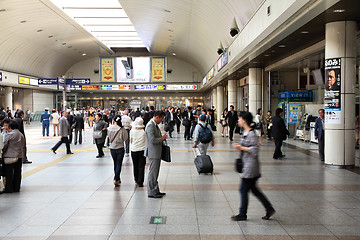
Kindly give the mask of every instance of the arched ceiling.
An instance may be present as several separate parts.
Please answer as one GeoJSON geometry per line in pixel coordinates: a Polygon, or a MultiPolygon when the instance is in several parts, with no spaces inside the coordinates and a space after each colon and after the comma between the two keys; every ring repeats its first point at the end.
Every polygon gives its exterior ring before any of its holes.
{"type": "Polygon", "coordinates": [[[32,0],[0,0],[0,69],[28,75],[43,77],[51,77],[62,76],[69,67],[87,57],[96,56],[107,53],[104,46],[88,33],[48,1],[32,0]],[[84,52],[88,55],[83,56],[84,52]]]}
{"type": "MultiPolygon", "coordinates": [[[[135,27],[137,31],[152,55],[171,55],[176,52],[176,56],[195,66],[203,76],[216,61],[218,57],[216,53],[220,40],[225,48],[229,46],[233,40],[229,33],[234,16],[240,29],[245,25],[264,0],[119,0],[119,1],[135,27]]],[[[72,65],[89,57],[113,55],[111,51],[48,0],[0,0],[0,70],[4,70],[41,77],[53,77],[63,75],[72,65]]]]}
{"type": "Polygon", "coordinates": [[[165,55],[171,55],[174,53],[182,59],[191,63],[198,68],[201,74],[205,75],[218,58],[217,51],[220,40],[226,49],[232,42],[233,40],[229,33],[234,16],[236,20],[239,28],[242,29],[264,0],[150,0],[119,0],[141,38],[152,54],[165,55]]]}

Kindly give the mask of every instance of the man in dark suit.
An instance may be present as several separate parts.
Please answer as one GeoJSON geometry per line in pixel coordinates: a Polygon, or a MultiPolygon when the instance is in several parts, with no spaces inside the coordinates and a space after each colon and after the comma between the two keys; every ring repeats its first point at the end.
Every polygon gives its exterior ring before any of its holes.
{"type": "Polygon", "coordinates": [[[82,131],[84,131],[85,130],[84,125],[84,120],[80,113],[77,113],[77,114],[74,119],[74,123],[75,127],[74,126],[75,132],[75,137],[74,144],[76,145],[78,141],[80,145],[81,143],[82,145],[82,131]],[[78,137],[79,134],[79,139],[78,137]]]}
{"type": "Polygon", "coordinates": [[[69,112],[71,111],[68,111],[67,120],[69,124],[69,132],[68,136],[70,145],[72,142],[73,134],[73,130],[72,126],[74,122],[74,116],[69,112]]]}
{"type": "Polygon", "coordinates": [[[185,128],[184,137],[185,140],[190,140],[190,131],[193,118],[192,108],[189,105],[185,111],[184,109],[183,116],[183,124],[185,128]]]}
{"type": "Polygon", "coordinates": [[[213,132],[214,131],[216,130],[215,128],[215,124],[214,111],[213,113],[212,109],[208,109],[207,112],[207,118],[206,122],[211,126],[213,132]]]}
{"type": "Polygon", "coordinates": [[[175,111],[174,107],[171,107],[170,112],[169,110],[166,114],[165,124],[168,126],[169,130],[169,137],[172,138],[172,133],[174,130],[175,122],[176,114],[175,116],[175,111]]]}
{"type": "Polygon", "coordinates": [[[324,113],[324,109],[319,109],[318,114],[319,112],[319,116],[316,120],[315,125],[315,139],[317,139],[318,140],[319,154],[321,161],[324,161],[324,145],[325,135],[324,128],[325,130],[324,113]]]}
{"type": "Polygon", "coordinates": [[[282,117],[283,113],[283,111],[281,108],[277,108],[276,111],[276,116],[272,118],[274,119],[272,121],[273,125],[272,132],[272,137],[274,138],[275,142],[275,151],[273,155],[274,160],[275,159],[280,159],[284,157],[286,156],[282,154],[281,149],[282,144],[283,140],[287,140],[286,139],[289,134],[289,133],[285,125],[285,123],[282,117]]]}
{"type": "Polygon", "coordinates": [[[230,110],[227,114],[225,120],[228,122],[230,129],[229,137],[230,141],[233,141],[233,136],[234,130],[238,121],[238,117],[237,113],[234,109],[234,106],[232,105],[230,106],[230,110]]]}

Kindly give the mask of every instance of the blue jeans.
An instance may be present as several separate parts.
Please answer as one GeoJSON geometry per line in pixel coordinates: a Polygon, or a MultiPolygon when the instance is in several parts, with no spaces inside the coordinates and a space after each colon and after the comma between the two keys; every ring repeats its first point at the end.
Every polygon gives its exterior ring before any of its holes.
{"type": "Polygon", "coordinates": [[[197,124],[199,123],[195,121],[194,120],[190,133],[190,137],[192,138],[193,137],[193,133],[197,124]]]}
{"type": "Polygon", "coordinates": [[[49,128],[50,122],[47,120],[46,120],[42,122],[42,133],[44,137],[45,135],[45,128],[46,130],[46,135],[49,136],[49,128]]]}
{"type": "Polygon", "coordinates": [[[117,149],[110,149],[111,155],[113,159],[114,165],[114,180],[118,181],[120,180],[120,176],[122,165],[124,154],[124,148],[121,148],[117,149]]]}
{"type": "Polygon", "coordinates": [[[248,202],[248,192],[251,190],[256,197],[258,198],[265,208],[267,213],[272,210],[273,210],[273,208],[271,204],[264,194],[257,188],[256,183],[258,179],[258,177],[254,178],[250,178],[248,179],[246,178],[242,178],[241,187],[240,186],[241,200],[240,215],[245,217],[247,216],[248,202]]]}

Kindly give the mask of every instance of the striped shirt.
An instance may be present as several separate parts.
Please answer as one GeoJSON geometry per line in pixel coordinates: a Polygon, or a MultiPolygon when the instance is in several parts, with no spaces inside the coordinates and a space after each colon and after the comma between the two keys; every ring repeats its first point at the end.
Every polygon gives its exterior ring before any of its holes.
{"type": "Polygon", "coordinates": [[[258,138],[255,132],[256,131],[251,130],[245,137],[243,134],[243,136],[240,140],[239,144],[245,147],[249,147],[250,151],[249,152],[245,151],[241,151],[241,156],[243,163],[243,171],[242,178],[251,178],[260,177],[260,166],[258,156],[259,147],[258,146],[258,138]]]}

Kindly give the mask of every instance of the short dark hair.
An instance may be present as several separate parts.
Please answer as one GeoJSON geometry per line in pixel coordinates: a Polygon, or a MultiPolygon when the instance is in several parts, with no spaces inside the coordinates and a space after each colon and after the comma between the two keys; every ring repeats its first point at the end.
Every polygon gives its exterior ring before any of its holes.
{"type": "Polygon", "coordinates": [[[318,112],[323,111],[321,112],[325,113],[325,110],[323,109],[319,109],[318,112]]]}
{"type": "Polygon", "coordinates": [[[102,119],[102,114],[100,113],[95,114],[98,116],[99,116],[100,119],[102,119]]]}
{"type": "Polygon", "coordinates": [[[263,109],[259,108],[257,110],[257,114],[260,114],[260,111],[263,109]]]}
{"type": "Polygon", "coordinates": [[[150,106],[150,109],[153,110],[155,109],[154,106],[150,106]]]}
{"type": "Polygon", "coordinates": [[[281,112],[282,114],[283,110],[282,108],[277,108],[275,113],[277,117],[278,116],[280,115],[281,112]]]}
{"type": "Polygon", "coordinates": [[[2,125],[5,123],[9,124],[11,120],[8,118],[6,118],[2,120],[2,125]]]}
{"type": "Polygon", "coordinates": [[[243,119],[244,119],[248,126],[252,126],[253,121],[253,117],[251,113],[252,112],[244,111],[240,113],[240,117],[243,119]]]}
{"type": "Polygon", "coordinates": [[[201,107],[201,105],[197,105],[197,109],[199,107],[201,107]]]}
{"type": "Polygon", "coordinates": [[[11,120],[9,124],[9,128],[14,130],[15,129],[19,129],[19,125],[15,120],[11,120]]]}
{"type": "Polygon", "coordinates": [[[155,111],[154,116],[155,117],[161,117],[165,116],[165,113],[162,111],[155,111]]]}
{"type": "Polygon", "coordinates": [[[24,111],[23,110],[19,110],[18,113],[18,117],[21,117],[19,116],[24,115],[24,111]]]}
{"type": "Polygon", "coordinates": [[[234,106],[232,105],[230,105],[230,108],[234,108],[234,106]]]}

